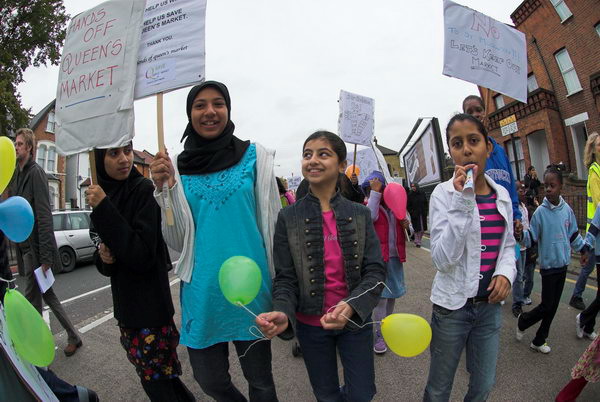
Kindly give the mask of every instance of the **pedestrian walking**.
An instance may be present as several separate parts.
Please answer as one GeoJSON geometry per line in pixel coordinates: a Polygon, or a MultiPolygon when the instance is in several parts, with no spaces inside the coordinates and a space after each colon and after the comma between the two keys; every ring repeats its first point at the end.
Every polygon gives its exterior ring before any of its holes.
{"type": "Polygon", "coordinates": [[[501,323],[501,311],[499,302],[507,297],[516,273],[515,262],[515,245],[511,199],[506,189],[493,181],[485,172],[486,161],[493,148],[482,122],[469,114],[457,114],[451,118],[446,129],[446,137],[449,150],[455,164],[455,171],[453,177],[435,188],[430,199],[431,243],[431,254],[434,266],[437,270],[432,287],[431,300],[433,304],[431,324],[432,332],[430,369],[424,396],[424,401],[449,401],[454,378],[462,352],[466,347],[466,366],[470,376],[468,390],[464,401],[482,401],[487,399],[495,382],[501,323]]]}
{"type": "Polygon", "coordinates": [[[217,401],[247,401],[231,380],[229,373],[229,341],[234,343],[245,379],[249,382],[249,401],[276,401],[277,397],[272,375],[270,342],[260,342],[249,348],[257,339],[250,330],[255,321],[248,312],[226,300],[220,289],[218,277],[220,268],[224,261],[233,256],[245,256],[254,260],[261,269],[262,282],[258,295],[247,307],[256,312],[272,310],[271,290],[272,242],[276,217],[281,205],[274,172],[274,151],[267,150],[259,144],[243,141],[234,135],[235,126],[231,119],[231,101],[228,89],[224,84],[216,81],[207,81],[192,88],[188,95],[186,106],[188,123],[183,136],[185,151],[171,159],[167,153],[159,152],[150,167],[152,178],[157,189],[155,196],[163,211],[162,227],[165,240],[172,249],[181,253],[175,272],[182,280],[180,300],[182,309],[181,343],[187,347],[195,379],[206,394],[217,401]],[[164,182],[168,185],[175,225],[169,226],[166,222],[166,202],[162,191],[164,182]]]}
{"type": "Polygon", "coordinates": [[[346,146],[339,136],[325,131],[317,131],[308,137],[303,145],[302,172],[309,185],[308,194],[280,212],[275,233],[274,250],[276,274],[273,289],[273,311],[259,315],[255,321],[268,338],[278,335],[284,339],[291,339],[295,334],[300,344],[311,385],[317,401],[370,401],[376,394],[372,329],[369,325],[373,309],[379,301],[385,275],[380,246],[372,223],[370,211],[365,206],[342,197],[337,187],[339,173],[346,169],[346,146]],[[338,352],[342,363],[345,383],[340,387],[337,362],[338,352]]]}
{"type": "Polygon", "coordinates": [[[407,210],[411,218],[411,221],[414,232],[414,243],[417,248],[420,248],[423,235],[427,229],[428,203],[427,198],[424,192],[420,190],[417,184],[413,183],[411,185],[411,190],[408,194],[407,201],[407,210]]]}
{"type": "Polygon", "coordinates": [[[68,343],[64,350],[65,356],[72,356],[82,345],[82,341],[51,286],[44,294],[40,290],[34,272],[40,266],[44,273],[53,267],[60,267],[60,260],[54,235],[53,222],[50,205],[48,180],[43,168],[36,163],[34,158],[35,140],[33,132],[25,127],[16,131],[15,147],[17,158],[17,168],[11,184],[10,194],[25,198],[31,205],[34,216],[34,225],[30,237],[17,245],[17,257],[19,273],[25,280],[25,296],[32,305],[42,314],[42,300],[47,304],[67,333],[68,343]]]}

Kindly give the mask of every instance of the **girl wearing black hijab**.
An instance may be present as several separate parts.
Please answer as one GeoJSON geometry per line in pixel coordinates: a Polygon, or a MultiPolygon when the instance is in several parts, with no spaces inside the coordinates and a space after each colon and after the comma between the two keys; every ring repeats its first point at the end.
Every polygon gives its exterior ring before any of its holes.
{"type": "Polygon", "coordinates": [[[100,238],[99,250],[95,256],[95,263],[100,273],[110,277],[114,308],[114,314],[121,332],[121,343],[140,377],[142,386],[151,401],[195,401],[194,397],[180,380],[181,367],[176,350],[179,340],[179,334],[173,320],[174,310],[169,285],[168,272],[171,268],[170,257],[162,236],[160,208],[152,195],[154,188],[151,181],[143,177],[133,166],[133,152],[131,143],[123,147],[104,150],[95,150],[95,155],[98,184],[90,186],[86,192],[86,200],[93,209],[91,216],[94,234],[93,238],[100,238]]]}
{"type": "Polygon", "coordinates": [[[170,247],[181,253],[175,272],[182,280],[180,301],[182,310],[181,343],[187,347],[195,378],[205,393],[217,401],[247,401],[232,383],[229,373],[229,341],[233,343],[240,360],[242,371],[249,384],[250,401],[277,401],[272,374],[270,341],[261,341],[250,347],[258,338],[249,329],[254,326],[254,317],[243,309],[227,301],[220,289],[218,275],[223,262],[233,256],[245,256],[255,261],[262,272],[261,288],[256,298],[245,307],[256,313],[271,311],[272,243],[276,218],[281,205],[275,177],[273,171],[274,153],[255,143],[241,140],[234,135],[235,126],[231,120],[231,103],[228,90],[224,84],[214,81],[208,81],[192,88],[188,95],[186,109],[188,121],[182,140],[185,139],[184,151],[174,158],[174,164],[166,153],[158,153],[150,168],[156,189],[155,198],[164,210],[163,184],[167,182],[174,216],[174,225],[168,226],[163,216],[163,234],[170,247]]]}

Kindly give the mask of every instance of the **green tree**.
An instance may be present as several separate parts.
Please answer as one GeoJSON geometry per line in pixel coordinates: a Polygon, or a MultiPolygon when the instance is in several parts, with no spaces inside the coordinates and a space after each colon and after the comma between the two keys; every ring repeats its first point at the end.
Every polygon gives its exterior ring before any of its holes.
{"type": "Polygon", "coordinates": [[[2,0],[0,6],[0,135],[5,135],[18,128],[27,124],[30,117],[30,110],[22,108],[21,99],[16,87],[23,81],[23,73],[29,65],[37,66],[50,64],[58,64],[60,60],[60,50],[63,44],[66,33],[65,26],[68,19],[62,0],[38,0],[34,1],[12,0],[2,0]]]}

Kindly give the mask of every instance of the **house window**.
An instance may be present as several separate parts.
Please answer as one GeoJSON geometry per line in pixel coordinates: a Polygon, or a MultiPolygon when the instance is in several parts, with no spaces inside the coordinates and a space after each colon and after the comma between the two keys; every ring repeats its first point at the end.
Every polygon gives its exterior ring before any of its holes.
{"type": "Polygon", "coordinates": [[[41,145],[38,145],[37,153],[36,151],[37,158],[36,162],[44,169],[45,169],[47,149],[46,145],[40,144],[41,145]]]}
{"type": "Polygon", "coordinates": [[[57,156],[56,149],[53,143],[45,141],[38,143],[37,153],[36,151],[37,157],[36,162],[47,172],[57,172],[57,156]]]}
{"type": "Polygon", "coordinates": [[[46,130],[47,132],[54,133],[55,131],[55,115],[54,111],[52,111],[48,114],[48,118],[46,130]]]}
{"type": "Polygon", "coordinates": [[[595,25],[595,29],[599,37],[600,37],[600,23],[599,23],[595,25]]]}
{"type": "Polygon", "coordinates": [[[497,95],[493,97],[495,105],[497,110],[505,106],[504,100],[502,96],[503,95],[497,95]]]}
{"type": "Polygon", "coordinates": [[[565,49],[563,49],[558,52],[555,55],[556,60],[564,80],[566,88],[568,93],[567,96],[573,94],[582,90],[582,88],[571,60],[568,51],[565,49]]]}
{"type": "Polygon", "coordinates": [[[533,73],[529,75],[528,74],[527,83],[528,93],[532,92],[537,89],[539,88],[535,75],[533,73]]]}
{"type": "Polygon", "coordinates": [[[550,0],[553,5],[562,22],[566,21],[572,14],[570,10],[566,4],[564,0],[550,0]]]}
{"type": "Polygon", "coordinates": [[[511,140],[506,141],[505,144],[507,154],[508,154],[513,174],[516,180],[520,180],[524,178],[525,174],[525,163],[521,140],[521,139],[516,137],[511,140]],[[513,144],[514,140],[514,146],[516,149],[516,163],[515,158],[513,144]],[[516,171],[518,166],[518,172],[516,171]]]}

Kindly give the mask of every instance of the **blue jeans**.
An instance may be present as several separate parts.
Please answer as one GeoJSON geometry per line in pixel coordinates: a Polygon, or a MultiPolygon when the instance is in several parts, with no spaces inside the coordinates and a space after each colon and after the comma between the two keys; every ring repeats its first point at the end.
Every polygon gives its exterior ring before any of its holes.
{"type": "Polygon", "coordinates": [[[464,401],[485,401],[488,397],[495,382],[496,366],[499,347],[499,339],[501,324],[501,310],[499,304],[490,304],[486,302],[474,304],[469,303],[457,310],[449,310],[434,304],[431,325],[433,334],[430,346],[431,357],[429,375],[424,395],[424,401],[449,401],[455,374],[462,352],[466,346],[466,367],[470,375],[469,386],[464,401]]]}
{"type": "Polygon", "coordinates": [[[326,330],[321,327],[312,326],[297,322],[296,335],[300,345],[311,384],[317,401],[322,402],[340,402],[347,401],[356,402],[371,401],[376,392],[375,381],[374,359],[372,350],[373,342],[372,328],[369,326],[353,331],[345,329],[341,330],[326,330]],[[340,358],[344,371],[344,386],[340,388],[337,363],[337,351],[339,351],[340,358]]]}
{"type": "Polygon", "coordinates": [[[572,297],[577,297],[581,298],[585,288],[587,280],[590,274],[593,270],[596,264],[596,258],[593,254],[589,256],[588,263],[582,267],[575,286],[572,297]]]}
{"type": "Polygon", "coordinates": [[[524,283],[523,290],[523,294],[524,298],[530,297],[533,288],[536,263],[536,261],[525,264],[525,268],[523,274],[523,279],[524,283]]]}
{"type": "Polygon", "coordinates": [[[524,303],[524,274],[526,255],[526,250],[520,250],[520,258],[516,262],[517,273],[513,285],[512,290],[512,294],[513,302],[512,307],[522,306],[524,303]]]}

